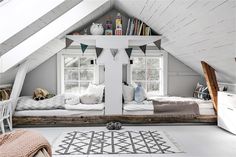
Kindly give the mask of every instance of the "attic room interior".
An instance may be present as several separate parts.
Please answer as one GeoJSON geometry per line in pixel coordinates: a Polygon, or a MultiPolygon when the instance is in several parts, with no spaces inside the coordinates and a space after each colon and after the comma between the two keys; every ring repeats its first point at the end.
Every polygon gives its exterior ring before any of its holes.
{"type": "Polygon", "coordinates": [[[51,1],[43,0],[0,0],[1,33],[0,38],[0,157],[62,157],[93,156],[135,156],[150,157],[154,156],[187,157],[193,156],[216,157],[232,157],[236,155],[236,0],[55,0],[51,1]]]}

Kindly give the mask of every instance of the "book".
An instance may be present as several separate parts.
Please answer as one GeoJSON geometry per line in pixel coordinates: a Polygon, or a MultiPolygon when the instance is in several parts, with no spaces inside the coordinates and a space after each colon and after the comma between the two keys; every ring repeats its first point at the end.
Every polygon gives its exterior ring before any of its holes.
{"type": "Polygon", "coordinates": [[[146,24],[144,23],[143,22],[142,35],[145,35],[146,28],[146,24]]]}
{"type": "Polygon", "coordinates": [[[148,25],[145,30],[145,35],[148,36],[150,35],[150,27],[148,25]]]}
{"type": "Polygon", "coordinates": [[[130,22],[130,30],[129,35],[133,35],[134,29],[134,18],[132,18],[130,22]]]}
{"type": "Polygon", "coordinates": [[[127,27],[126,31],[126,35],[129,35],[130,23],[130,18],[129,18],[127,27]]]}
{"type": "Polygon", "coordinates": [[[138,34],[140,37],[142,30],[143,24],[144,23],[140,21],[139,30],[138,34]]]}

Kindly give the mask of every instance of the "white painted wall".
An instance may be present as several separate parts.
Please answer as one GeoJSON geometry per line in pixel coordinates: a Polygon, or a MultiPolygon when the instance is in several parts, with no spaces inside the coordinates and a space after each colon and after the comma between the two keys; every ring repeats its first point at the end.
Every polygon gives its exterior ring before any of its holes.
{"type": "Polygon", "coordinates": [[[55,54],[54,56],[49,59],[36,68],[32,71],[27,74],[25,80],[21,94],[23,96],[32,96],[33,94],[34,89],[38,88],[38,87],[47,89],[50,93],[52,93],[56,94],[57,90],[57,59],[55,54]]]}

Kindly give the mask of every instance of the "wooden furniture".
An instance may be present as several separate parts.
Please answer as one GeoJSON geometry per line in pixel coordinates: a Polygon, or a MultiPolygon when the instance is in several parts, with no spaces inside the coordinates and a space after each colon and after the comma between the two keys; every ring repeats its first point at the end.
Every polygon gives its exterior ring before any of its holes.
{"type": "Polygon", "coordinates": [[[226,92],[218,92],[218,126],[234,134],[236,134],[236,94],[234,94],[226,92]]]}
{"type": "Polygon", "coordinates": [[[216,115],[205,115],[193,116],[179,115],[171,116],[149,115],[114,115],[108,116],[104,115],[106,116],[90,116],[68,117],[40,117],[34,116],[28,117],[30,116],[20,117],[13,117],[13,122],[14,126],[75,126],[96,125],[101,125],[105,126],[106,123],[113,121],[117,121],[122,123],[123,124],[135,124],[140,125],[154,124],[169,123],[199,123],[216,124],[217,119],[216,115]]]}
{"type": "Polygon", "coordinates": [[[12,130],[12,114],[11,105],[12,107],[10,100],[6,100],[4,101],[0,101],[0,124],[2,132],[3,133],[5,133],[4,122],[4,120],[6,120],[10,130],[12,130]]]}
{"type": "Polygon", "coordinates": [[[203,61],[201,61],[202,66],[204,74],[207,84],[210,95],[213,103],[216,114],[217,114],[217,93],[219,90],[219,89],[215,73],[215,69],[210,66],[210,65],[203,61]]]}

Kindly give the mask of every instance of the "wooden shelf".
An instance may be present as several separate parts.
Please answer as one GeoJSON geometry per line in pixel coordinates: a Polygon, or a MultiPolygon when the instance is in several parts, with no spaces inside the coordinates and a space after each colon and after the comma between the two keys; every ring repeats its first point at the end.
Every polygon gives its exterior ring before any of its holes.
{"type": "Polygon", "coordinates": [[[124,36],[126,35],[119,36],[111,35],[113,36],[99,35],[67,35],[66,38],[68,38],[74,41],[75,42],[79,43],[83,43],[92,46],[96,46],[96,44],[97,40],[112,41],[128,41],[129,44],[127,45],[132,46],[139,46],[149,44],[154,42],[162,38],[162,36],[124,36]]]}

